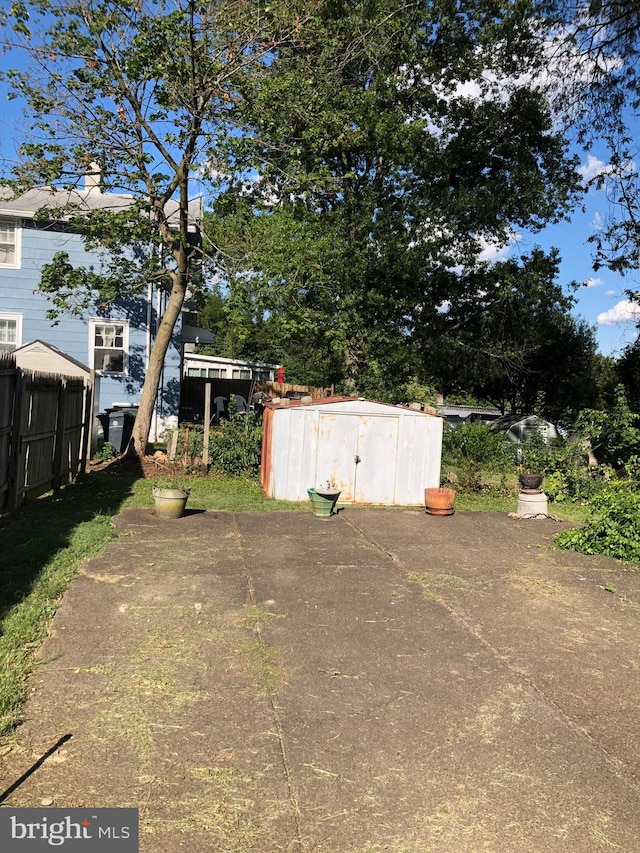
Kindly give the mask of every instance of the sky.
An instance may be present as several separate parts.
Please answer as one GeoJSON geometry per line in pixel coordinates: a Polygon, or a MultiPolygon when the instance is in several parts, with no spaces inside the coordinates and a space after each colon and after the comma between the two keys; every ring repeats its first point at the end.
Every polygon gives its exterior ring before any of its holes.
{"type": "MultiPolygon", "coordinates": [[[[634,270],[623,276],[603,268],[595,272],[593,268],[594,247],[587,242],[610,213],[610,205],[604,190],[591,189],[582,199],[584,210],[576,209],[568,221],[549,226],[536,235],[522,234],[517,246],[518,251],[528,251],[536,244],[544,249],[559,248],[561,259],[559,282],[564,286],[575,280],[583,284],[575,294],[577,301],[574,313],[595,328],[599,350],[603,355],[619,356],[626,346],[636,340],[638,333],[635,320],[640,321],[640,307],[629,302],[626,290],[640,291],[640,271],[634,270]]],[[[605,166],[606,151],[596,149],[587,152],[577,149],[573,152],[580,158],[579,171],[586,181],[605,166]]],[[[640,127],[635,127],[635,139],[640,138],[640,127]]]]}
{"type": "MultiPolygon", "coordinates": [[[[609,204],[604,190],[591,189],[583,198],[583,209],[576,209],[568,221],[549,226],[536,234],[522,233],[517,235],[517,241],[510,247],[498,249],[488,246],[484,257],[499,259],[531,251],[536,245],[546,250],[559,248],[561,260],[559,283],[564,286],[575,280],[583,284],[576,293],[576,305],[573,313],[594,328],[599,351],[604,355],[619,356],[627,345],[634,342],[638,333],[633,311],[638,311],[637,318],[640,322],[640,306],[633,306],[627,299],[625,290],[640,290],[640,271],[635,270],[624,276],[601,268],[596,274],[593,269],[593,248],[587,241],[609,213],[609,204]]],[[[7,86],[0,80],[0,160],[14,160],[16,150],[22,138],[22,112],[19,102],[7,100],[7,86]]],[[[596,147],[589,151],[573,150],[580,160],[580,171],[586,181],[605,165],[606,151],[596,147]]],[[[0,55],[0,71],[14,65],[0,55]]],[[[634,137],[640,140],[640,122],[636,123],[634,137]]]]}

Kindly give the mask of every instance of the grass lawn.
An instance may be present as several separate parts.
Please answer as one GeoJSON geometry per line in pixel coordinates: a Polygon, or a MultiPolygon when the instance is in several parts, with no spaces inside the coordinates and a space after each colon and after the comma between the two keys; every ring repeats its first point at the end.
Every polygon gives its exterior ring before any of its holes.
{"type": "MultiPolygon", "coordinates": [[[[152,507],[152,481],[134,475],[101,472],[87,475],[57,494],[49,494],[20,508],[18,512],[0,517],[0,536],[2,540],[0,583],[0,741],[9,737],[21,718],[21,711],[27,690],[27,679],[34,665],[33,653],[41,644],[62,595],[73,578],[82,560],[101,551],[113,535],[111,518],[124,507],[152,507]]],[[[269,500],[264,495],[256,479],[212,476],[208,478],[194,478],[191,483],[190,508],[235,511],[276,511],[309,512],[309,504],[269,500]]],[[[504,512],[515,511],[517,497],[496,497],[457,494],[456,509],[463,512],[476,510],[504,512]]],[[[586,508],[558,504],[550,506],[550,514],[580,524],[586,516],[586,508]]]]}

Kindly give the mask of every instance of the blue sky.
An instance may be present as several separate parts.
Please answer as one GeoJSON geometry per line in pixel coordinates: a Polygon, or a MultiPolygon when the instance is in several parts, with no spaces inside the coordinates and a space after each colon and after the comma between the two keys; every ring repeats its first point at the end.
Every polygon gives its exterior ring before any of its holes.
{"type": "MultiPolygon", "coordinates": [[[[624,276],[602,269],[595,273],[592,264],[593,249],[587,241],[598,225],[609,214],[609,204],[604,191],[591,190],[584,198],[584,210],[576,209],[569,221],[548,227],[539,234],[521,234],[516,245],[507,250],[506,254],[513,255],[519,252],[529,252],[536,244],[547,250],[554,246],[559,249],[562,258],[559,281],[563,286],[572,281],[589,282],[576,293],[577,301],[574,313],[584,319],[595,328],[599,350],[606,355],[619,356],[625,346],[634,341],[638,332],[626,299],[625,290],[640,290],[640,271],[635,271],[624,276]]],[[[0,159],[13,161],[21,138],[22,112],[18,102],[7,100],[7,86],[0,81],[0,159]]],[[[575,151],[581,161],[581,167],[587,177],[606,160],[606,152],[596,148],[590,151],[575,151]]],[[[0,70],[11,66],[6,57],[0,56],[0,70]]],[[[489,248],[486,256],[505,256],[505,251],[496,253],[489,248]]],[[[635,138],[640,138],[640,126],[636,126],[635,138]]]]}
{"type": "MultiPolygon", "coordinates": [[[[560,251],[562,260],[559,279],[561,284],[565,285],[572,281],[587,282],[576,292],[577,302],[575,313],[596,328],[596,336],[600,350],[603,354],[616,356],[637,337],[636,324],[630,312],[634,310],[627,300],[626,290],[640,290],[640,271],[634,270],[624,276],[602,268],[595,273],[593,269],[593,247],[587,240],[610,214],[610,204],[603,189],[598,191],[592,189],[583,197],[584,209],[575,210],[569,221],[547,227],[543,232],[535,235],[523,235],[518,245],[519,250],[528,250],[537,244],[546,249],[556,246],[560,251]]],[[[606,151],[595,148],[588,152],[576,150],[581,162],[580,170],[585,178],[590,178],[606,161],[606,151]]],[[[640,127],[636,127],[635,137],[640,139],[640,127]]]]}

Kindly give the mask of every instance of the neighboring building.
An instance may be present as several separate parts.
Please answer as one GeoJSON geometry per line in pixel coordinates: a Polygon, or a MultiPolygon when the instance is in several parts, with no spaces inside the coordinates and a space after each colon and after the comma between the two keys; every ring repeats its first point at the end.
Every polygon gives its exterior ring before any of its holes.
{"type": "Polygon", "coordinates": [[[492,431],[503,434],[506,439],[514,444],[516,460],[520,462],[522,458],[523,444],[538,433],[546,444],[555,439],[561,438],[561,434],[554,424],[536,415],[508,414],[496,419],[491,425],[492,431]]]}
{"type": "MultiPolygon", "coordinates": [[[[158,319],[163,313],[166,296],[162,290],[151,286],[139,297],[117,300],[106,306],[97,301],[83,317],[62,316],[55,326],[46,316],[49,305],[45,296],[38,291],[42,266],[51,261],[57,252],[66,251],[73,266],[93,267],[98,273],[103,263],[100,254],[86,252],[80,235],[72,232],[62,223],[35,221],[36,212],[46,206],[63,206],[70,201],[85,208],[88,216],[95,210],[123,210],[133,203],[133,196],[102,193],[93,176],[89,176],[84,189],[71,192],[36,188],[15,199],[0,196],[0,351],[13,351],[37,340],[47,343],[79,362],[86,365],[100,377],[98,407],[101,412],[118,404],[134,405],[138,403],[158,319]]],[[[181,331],[179,322],[167,355],[157,402],[151,437],[159,435],[166,425],[177,422],[181,371],[181,331]]],[[[192,213],[193,231],[198,229],[199,207],[194,204],[192,213]]]]}
{"type": "Polygon", "coordinates": [[[183,372],[184,377],[254,380],[260,382],[274,381],[280,365],[247,361],[240,359],[229,359],[216,356],[206,356],[188,352],[185,346],[183,372]]]}
{"type": "Polygon", "coordinates": [[[446,423],[450,426],[457,427],[465,423],[479,422],[485,424],[489,424],[500,418],[501,414],[499,410],[491,407],[464,405],[446,404],[439,402],[437,406],[438,413],[444,417],[446,423]]]}
{"type": "Polygon", "coordinates": [[[554,424],[536,415],[508,414],[496,419],[491,426],[493,431],[503,433],[508,440],[519,445],[537,434],[541,436],[545,443],[561,437],[559,432],[554,424]]]}

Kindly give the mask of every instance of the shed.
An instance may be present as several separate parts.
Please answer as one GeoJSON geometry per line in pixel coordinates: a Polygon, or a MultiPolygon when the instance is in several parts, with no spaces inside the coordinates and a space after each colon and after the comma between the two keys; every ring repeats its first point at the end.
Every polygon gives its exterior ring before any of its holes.
{"type": "Polygon", "coordinates": [[[91,372],[89,368],[51,344],[39,340],[35,340],[15,350],[13,354],[18,367],[25,371],[54,374],[68,377],[81,378],[87,382],[91,381],[91,372]]]}
{"type": "Polygon", "coordinates": [[[561,436],[554,424],[536,415],[509,414],[496,419],[491,425],[492,431],[502,432],[507,439],[520,447],[525,441],[538,433],[546,443],[561,436]]]}
{"type": "Polygon", "coordinates": [[[288,405],[269,403],[265,406],[261,477],[263,488],[268,497],[294,501],[308,500],[307,488],[330,485],[341,490],[340,502],[391,505],[424,505],[424,487],[439,487],[443,421],[439,415],[358,398],[330,397],[310,402],[287,401],[288,405]]]}
{"type": "Polygon", "coordinates": [[[93,412],[93,425],[90,443],[90,454],[97,449],[98,437],[96,416],[99,398],[99,387],[100,377],[87,366],[51,344],[40,340],[35,340],[13,351],[13,355],[17,366],[25,372],[43,373],[72,378],[81,378],[91,390],[91,400],[90,404],[93,412]]]}

